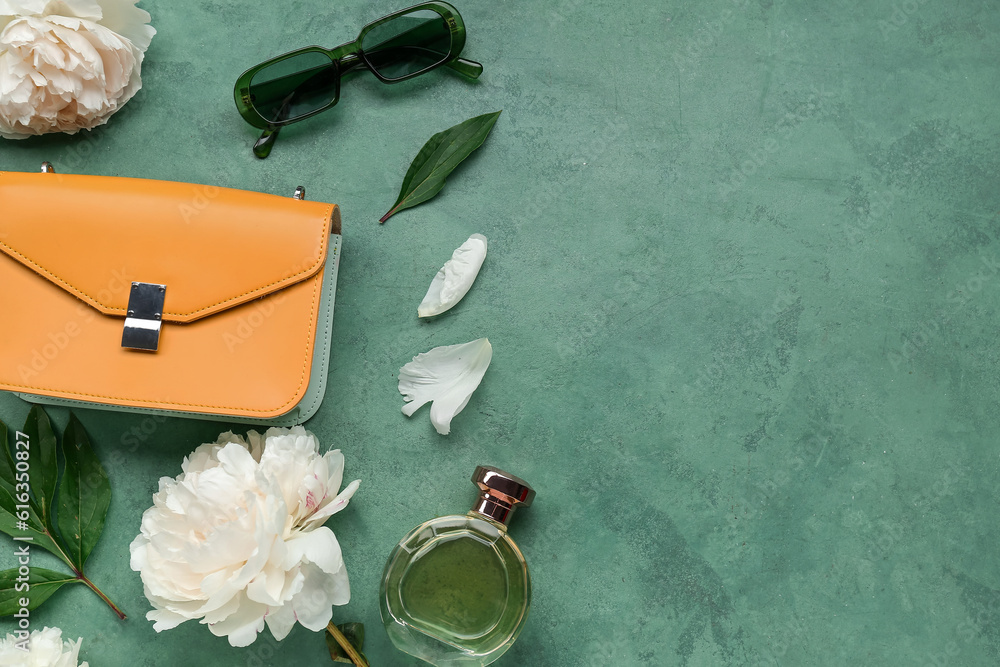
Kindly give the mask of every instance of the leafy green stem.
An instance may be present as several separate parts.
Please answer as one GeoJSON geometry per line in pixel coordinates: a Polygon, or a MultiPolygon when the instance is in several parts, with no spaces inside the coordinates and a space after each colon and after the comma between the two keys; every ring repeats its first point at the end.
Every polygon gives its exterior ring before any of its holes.
{"type": "Polygon", "coordinates": [[[127,618],[126,614],[119,609],[115,603],[108,598],[82,571],[75,566],[57,539],[56,540],[46,527],[43,533],[51,539],[58,550],[57,556],[73,570],[75,578],[86,585],[98,595],[118,616],[122,621],[127,618]]]}
{"type": "Polygon", "coordinates": [[[96,593],[118,616],[121,620],[125,620],[127,618],[126,614],[119,609],[92,581],[81,572],[76,572],[78,579],[96,593]]]}
{"type": "Polygon", "coordinates": [[[365,658],[361,656],[357,650],[335,624],[331,621],[327,626],[327,630],[330,634],[338,643],[346,654],[352,661],[354,665],[361,667],[368,667],[369,664],[365,658]]]}

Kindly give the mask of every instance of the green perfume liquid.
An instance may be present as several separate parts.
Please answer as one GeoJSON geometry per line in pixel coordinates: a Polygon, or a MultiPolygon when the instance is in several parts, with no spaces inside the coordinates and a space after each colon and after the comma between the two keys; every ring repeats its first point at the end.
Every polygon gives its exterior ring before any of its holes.
{"type": "Polygon", "coordinates": [[[490,543],[464,532],[431,542],[414,558],[403,578],[401,590],[404,610],[415,624],[428,630],[446,633],[458,639],[473,639],[489,633],[500,621],[508,599],[508,581],[501,557],[490,543]]]}
{"type": "Polygon", "coordinates": [[[380,589],[380,608],[383,624],[391,641],[400,650],[438,667],[483,667],[497,660],[514,642],[522,629],[530,606],[531,590],[530,576],[522,553],[507,533],[507,524],[515,508],[530,506],[536,493],[525,481],[496,468],[479,465],[471,478],[481,492],[476,504],[468,514],[439,517],[418,525],[397,544],[387,560],[380,589]]]}

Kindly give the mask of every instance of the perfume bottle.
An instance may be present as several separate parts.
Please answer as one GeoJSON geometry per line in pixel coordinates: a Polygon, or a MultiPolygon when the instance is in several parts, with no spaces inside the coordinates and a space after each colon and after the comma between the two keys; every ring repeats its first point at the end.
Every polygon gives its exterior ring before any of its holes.
{"type": "Polygon", "coordinates": [[[400,541],[388,558],[380,590],[380,604],[383,623],[394,645],[399,649],[438,667],[481,666],[494,662],[512,645],[524,624],[530,604],[530,577],[523,554],[507,534],[507,525],[516,507],[530,505],[536,493],[526,482],[497,468],[478,466],[471,479],[480,488],[480,496],[472,510],[466,514],[440,517],[419,525],[400,541]]]}

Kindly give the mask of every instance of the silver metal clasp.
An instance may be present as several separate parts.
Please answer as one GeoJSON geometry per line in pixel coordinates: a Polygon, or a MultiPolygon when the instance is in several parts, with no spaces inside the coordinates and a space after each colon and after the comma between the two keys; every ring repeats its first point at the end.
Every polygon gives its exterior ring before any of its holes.
{"type": "Polygon", "coordinates": [[[304,200],[306,192],[305,187],[300,185],[296,187],[293,194],[293,198],[297,200],[304,200]]]}
{"type": "Polygon", "coordinates": [[[121,344],[125,348],[150,351],[157,351],[165,297],[166,285],[136,282],[132,284],[121,344]]]}

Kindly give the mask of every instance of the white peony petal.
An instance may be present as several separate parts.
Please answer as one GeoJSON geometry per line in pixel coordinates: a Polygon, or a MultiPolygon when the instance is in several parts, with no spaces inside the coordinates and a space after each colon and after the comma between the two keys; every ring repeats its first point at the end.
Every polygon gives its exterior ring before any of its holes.
{"type": "Polygon", "coordinates": [[[334,574],[340,571],[344,566],[340,545],[333,531],[326,527],[321,527],[311,532],[305,533],[287,542],[288,548],[285,567],[290,567],[297,563],[307,561],[316,564],[320,569],[329,574],[334,574]]]}
{"type": "Polygon", "coordinates": [[[235,647],[242,647],[247,646],[254,642],[258,633],[263,630],[265,623],[265,616],[267,612],[267,606],[262,604],[253,602],[249,600],[243,600],[236,611],[225,620],[208,625],[211,632],[215,635],[220,637],[227,636],[231,645],[235,647]]]}
{"type": "Polygon", "coordinates": [[[46,16],[55,14],[86,19],[99,22],[102,16],[101,4],[92,0],[0,0],[0,15],[25,16],[46,16]]]}
{"type": "Polygon", "coordinates": [[[483,338],[464,344],[438,347],[414,357],[412,361],[401,368],[399,374],[398,390],[407,402],[401,410],[408,416],[428,402],[433,402],[430,415],[432,423],[439,434],[448,435],[451,421],[467,404],[472,394],[479,385],[492,359],[492,348],[488,339],[483,338]]]}
{"type": "Polygon", "coordinates": [[[473,234],[464,244],[454,251],[452,256],[436,274],[426,294],[418,308],[418,317],[427,317],[441,314],[456,305],[467,293],[475,280],[484,261],[487,251],[487,240],[482,234],[473,234]]]}
{"type": "Polygon", "coordinates": [[[296,615],[292,604],[286,604],[279,607],[272,608],[265,617],[266,623],[275,639],[279,641],[283,640],[289,633],[296,623],[296,615]]]}
{"type": "Polygon", "coordinates": [[[271,608],[280,607],[302,589],[304,579],[300,572],[294,571],[287,571],[274,566],[257,576],[247,587],[247,596],[252,600],[266,604],[271,608]]]}
{"type": "MultiPolygon", "coordinates": [[[[189,616],[177,614],[165,609],[156,609],[146,613],[146,619],[153,622],[154,631],[159,632],[175,628],[185,621],[190,620],[189,616]]],[[[147,598],[150,597],[147,593],[147,598]]]]}
{"type": "Polygon", "coordinates": [[[329,498],[307,519],[303,522],[302,526],[303,530],[312,530],[319,527],[329,519],[329,517],[345,508],[359,487],[361,480],[355,480],[336,496],[331,499],[329,498]]]}
{"type": "Polygon", "coordinates": [[[346,569],[342,569],[333,575],[324,572],[316,565],[306,564],[301,568],[306,579],[302,591],[291,601],[298,622],[309,630],[322,631],[332,619],[332,606],[346,605],[350,599],[349,583],[346,569]]]}
{"type": "Polygon", "coordinates": [[[335,491],[339,490],[342,483],[345,464],[345,458],[340,449],[326,452],[323,456],[324,461],[327,467],[328,481],[329,488],[335,491]]]}
{"type": "Polygon", "coordinates": [[[152,38],[156,34],[156,30],[148,24],[151,19],[150,13],[136,6],[136,0],[101,0],[102,17],[99,23],[127,39],[143,53],[147,50],[152,38]]]}

